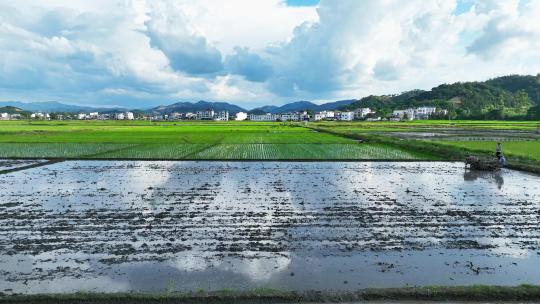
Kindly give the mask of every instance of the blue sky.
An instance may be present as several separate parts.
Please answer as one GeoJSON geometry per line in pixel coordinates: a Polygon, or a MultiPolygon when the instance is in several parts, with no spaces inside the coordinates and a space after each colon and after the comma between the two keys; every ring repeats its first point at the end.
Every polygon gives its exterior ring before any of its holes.
{"type": "Polygon", "coordinates": [[[182,101],[212,100],[232,102],[248,108],[269,104],[278,105],[297,100],[312,100],[316,102],[363,97],[372,94],[391,94],[413,89],[428,89],[439,84],[460,81],[482,80],[509,74],[537,74],[540,70],[540,0],[410,0],[406,1],[396,0],[285,0],[132,0],[126,1],[88,0],[19,0],[0,2],[0,100],[44,101],[53,100],[76,104],[137,107],[148,107],[182,101]]]}
{"type": "Polygon", "coordinates": [[[287,4],[291,6],[315,6],[319,4],[319,0],[286,0],[287,4]]]}

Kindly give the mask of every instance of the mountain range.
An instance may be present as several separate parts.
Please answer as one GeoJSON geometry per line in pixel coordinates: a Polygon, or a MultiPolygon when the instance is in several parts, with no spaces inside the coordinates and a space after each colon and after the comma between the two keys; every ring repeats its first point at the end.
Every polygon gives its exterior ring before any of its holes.
{"type": "MultiPolygon", "coordinates": [[[[456,118],[471,119],[531,118],[538,116],[540,112],[540,74],[536,75],[512,75],[495,78],[486,81],[462,82],[440,85],[429,90],[414,90],[394,95],[373,95],[358,99],[343,100],[321,104],[316,104],[309,101],[298,101],[279,106],[269,105],[253,109],[249,111],[239,106],[230,103],[202,101],[194,102],[181,102],[140,110],[131,110],[138,113],[159,114],[169,114],[175,112],[194,112],[210,109],[217,111],[228,111],[232,116],[238,112],[261,113],[271,113],[275,114],[306,110],[313,111],[354,109],[361,107],[368,107],[376,111],[378,115],[385,116],[394,110],[420,106],[433,106],[449,110],[451,116],[456,118]]],[[[16,101],[0,102],[0,107],[14,107],[27,111],[60,112],[94,112],[111,113],[127,110],[120,108],[101,108],[60,103],[54,101],[48,102],[28,103],[16,101]]]]}
{"type": "Polygon", "coordinates": [[[275,114],[307,110],[313,111],[335,110],[342,107],[347,106],[355,102],[357,100],[339,100],[341,101],[330,102],[319,105],[309,101],[299,101],[286,104],[282,106],[265,106],[253,109],[249,112],[254,112],[259,113],[263,112],[275,114]]]}
{"type": "MultiPolygon", "coordinates": [[[[202,100],[194,103],[188,102],[180,102],[167,105],[163,105],[144,110],[136,110],[137,112],[158,115],[170,114],[176,112],[184,113],[187,112],[195,112],[210,109],[217,111],[227,111],[232,115],[239,112],[270,113],[274,114],[299,111],[308,110],[314,111],[331,110],[353,103],[356,100],[345,100],[327,103],[319,105],[308,101],[299,101],[290,103],[280,106],[265,106],[254,109],[250,111],[234,104],[223,102],[210,102],[202,100]]],[[[102,108],[85,106],[81,106],[56,102],[33,102],[8,101],[4,102],[0,102],[0,108],[5,107],[15,107],[26,111],[37,112],[71,112],[75,113],[82,112],[93,112],[108,113],[126,111],[128,109],[118,108],[102,108]]]]}
{"type": "Polygon", "coordinates": [[[92,106],[82,106],[70,104],[66,104],[54,101],[40,102],[32,102],[10,101],[0,101],[0,107],[15,107],[26,111],[37,112],[103,112],[127,111],[125,110],[127,109],[119,108],[91,107],[92,106]]]}

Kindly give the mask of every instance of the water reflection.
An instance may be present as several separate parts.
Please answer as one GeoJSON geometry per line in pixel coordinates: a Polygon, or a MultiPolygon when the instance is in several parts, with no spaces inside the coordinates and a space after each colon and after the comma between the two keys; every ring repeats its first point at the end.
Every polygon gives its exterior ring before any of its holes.
{"type": "Polygon", "coordinates": [[[502,170],[493,171],[489,171],[471,170],[465,169],[464,175],[463,176],[465,181],[473,182],[479,179],[479,178],[488,180],[494,182],[497,186],[498,189],[501,190],[504,184],[504,180],[502,170]]]}
{"type": "Polygon", "coordinates": [[[93,162],[76,161],[12,173],[0,177],[0,224],[0,257],[18,257],[0,260],[0,292],[45,292],[70,279],[70,290],[107,289],[90,282],[101,279],[113,289],[163,291],[172,281],[177,288],[200,289],[271,287],[285,289],[355,289],[361,287],[385,287],[409,284],[453,284],[484,283],[515,284],[524,281],[535,284],[540,278],[531,270],[539,266],[540,228],[536,217],[540,208],[540,177],[503,169],[499,175],[462,175],[463,163],[422,163],[360,162],[356,163],[248,162],[93,162]],[[470,262],[488,270],[477,274],[469,268],[470,262]],[[437,279],[422,274],[437,273],[437,279]]]}

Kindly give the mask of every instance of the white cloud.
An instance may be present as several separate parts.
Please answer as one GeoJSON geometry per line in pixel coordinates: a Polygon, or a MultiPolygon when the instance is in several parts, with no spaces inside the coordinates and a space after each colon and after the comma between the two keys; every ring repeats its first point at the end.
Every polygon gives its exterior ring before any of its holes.
{"type": "Polygon", "coordinates": [[[26,100],[56,99],[84,103],[110,103],[140,107],[182,100],[208,99],[237,102],[249,107],[266,103],[281,103],[297,99],[325,99],[356,98],[371,94],[393,93],[416,88],[426,89],[443,82],[477,80],[514,73],[539,73],[540,66],[540,0],[477,1],[466,11],[456,15],[457,1],[439,0],[363,0],[322,0],[318,7],[289,7],[281,0],[203,0],[159,1],[127,0],[119,1],[51,0],[44,2],[21,0],[0,7],[0,99],[20,98],[26,100]]]}

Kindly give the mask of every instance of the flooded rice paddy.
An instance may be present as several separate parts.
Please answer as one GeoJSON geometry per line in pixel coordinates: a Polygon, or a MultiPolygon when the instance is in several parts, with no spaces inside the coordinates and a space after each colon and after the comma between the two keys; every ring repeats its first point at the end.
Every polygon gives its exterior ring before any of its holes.
{"type": "Polygon", "coordinates": [[[9,294],[86,291],[187,291],[229,289],[241,290],[262,287],[286,290],[353,290],[370,287],[396,287],[416,285],[540,284],[540,176],[505,169],[497,173],[466,172],[462,163],[428,162],[194,162],[68,161],[0,175],[0,292],[9,294]]]}

